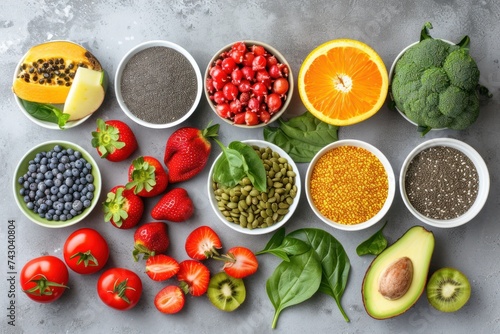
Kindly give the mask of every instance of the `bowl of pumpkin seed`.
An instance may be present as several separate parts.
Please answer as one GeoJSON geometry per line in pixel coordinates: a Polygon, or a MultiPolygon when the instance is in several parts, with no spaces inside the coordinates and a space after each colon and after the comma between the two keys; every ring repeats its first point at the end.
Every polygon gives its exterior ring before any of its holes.
{"type": "Polygon", "coordinates": [[[297,207],[299,201],[301,189],[301,180],[297,166],[290,156],[278,146],[264,140],[246,140],[241,142],[252,147],[263,163],[266,174],[267,184],[266,191],[260,191],[252,183],[249,177],[243,177],[236,185],[229,187],[214,181],[214,172],[217,161],[222,158],[223,152],[214,161],[209,172],[207,187],[210,204],[216,215],[223,224],[240,233],[252,235],[259,235],[269,233],[280,228],[290,219],[297,207]]]}

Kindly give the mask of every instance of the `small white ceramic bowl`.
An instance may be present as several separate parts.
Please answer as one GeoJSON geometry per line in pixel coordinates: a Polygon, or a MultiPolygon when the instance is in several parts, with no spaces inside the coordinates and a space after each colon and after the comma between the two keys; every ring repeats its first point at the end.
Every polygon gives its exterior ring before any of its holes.
{"type": "Polygon", "coordinates": [[[377,223],[385,216],[392,204],[395,195],[396,183],[394,172],[390,163],[383,153],[378,149],[370,144],[359,140],[347,139],[334,142],[326,146],[315,155],[309,165],[305,179],[306,195],[308,201],[311,208],[318,218],[319,218],[328,225],[341,230],[350,231],[356,231],[365,229],[377,223]],[[311,177],[316,164],[322,156],[331,150],[342,146],[352,146],[365,149],[375,155],[381,163],[386,171],[388,182],[388,192],[387,197],[380,211],[371,218],[363,222],[351,225],[339,223],[330,219],[318,210],[312,198],[310,190],[311,177]]]}
{"type": "Polygon", "coordinates": [[[16,167],[13,179],[13,185],[14,197],[17,204],[22,213],[30,220],[39,225],[50,228],[60,228],[73,225],[81,221],[87,217],[95,207],[99,200],[101,189],[101,176],[99,168],[96,162],[86,150],[76,144],[66,141],[56,140],[58,141],[48,141],[35,146],[26,153],[21,159],[16,167]],[[55,145],[59,145],[65,149],[71,148],[76,151],[80,151],[85,160],[92,165],[93,184],[95,189],[94,192],[90,207],[84,209],[82,213],[70,219],[63,221],[47,220],[49,219],[42,218],[36,213],[28,208],[20,193],[21,186],[17,180],[24,175],[28,171],[29,161],[35,158],[36,154],[42,152],[46,152],[53,149],[55,145]]]}
{"type": "MultiPolygon", "coordinates": [[[[184,48],[172,42],[161,40],[155,40],[142,43],[136,46],[126,53],[120,62],[117,69],[114,83],[115,87],[115,92],[117,100],[121,108],[128,117],[135,122],[145,127],[160,129],[173,127],[183,122],[191,116],[197,108],[201,98],[203,86],[201,72],[198,65],[192,55],[184,48]],[[161,47],[170,48],[182,54],[189,62],[192,66],[194,70],[196,78],[196,94],[191,107],[187,110],[183,116],[171,122],[165,123],[152,123],[139,118],[132,112],[130,110],[123,98],[121,86],[123,72],[131,58],[140,52],[151,47],[161,47]]],[[[183,78],[179,78],[180,81],[183,78]]]]}
{"type": "MultiPolygon", "coordinates": [[[[401,58],[406,51],[413,46],[419,43],[419,41],[418,41],[409,45],[400,52],[395,59],[392,64],[389,71],[389,87],[391,87],[393,77],[397,61],[401,58]]],[[[394,106],[397,111],[399,112],[402,117],[412,124],[416,126],[419,126],[415,122],[411,120],[400,110],[395,106],[394,106]]],[[[448,128],[433,128],[429,131],[433,131],[444,130],[448,128]]],[[[455,44],[450,41],[442,39],[441,40],[449,44],[455,44]]],[[[389,89],[389,92],[391,100],[393,100],[392,93],[391,89],[389,89]]]]}
{"type": "Polygon", "coordinates": [[[249,145],[255,145],[262,148],[268,147],[272,149],[272,151],[276,152],[282,157],[288,159],[288,164],[292,166],[293,170],[296,174],[295,179],[295,184],[297,187],[297,192],[292,204],[290,205],[288,213],[284,216],[282,220],[269,227],[251,229],[242,227],[238,224],[227,221],[224,216],[219,210],[212,185],[213,181],[212,178],[214,171],[215,163],[222,155],[222,153],[218,156],[210,168],[207,186],[210,205],[217,216],[222,223],[232,229],[243,234],[254,235],[260,235],[272,232],[280,228],[290,219],[297,207],[299,201],[301,190],[301,180],[298,168],[294,161],[286,152],[276,145],[266,141],[260,140],[246,140],[241,142],[243,142],[249,145]]]}
{"type": "Polygon", "coordinates": [[[215,53],[208,64],[204,76],[204,93],[209,105],[217,116],[226,123],[242,128],[249,128],[247,129],[262,127],[267,125],[277,120],[286,110],[291,102],[294,89],[294,80],[292,70],[289,64],[282,54],[276,49],[270,45],[259,41],[251,40],[244,40],[245,45],[248,47],[255,45],[264,47],[268,52],[276,57],[279,63],[285,64],[288,68],[289,73],[287,79],[288,79],[289,87],[286,97],[280,110],[273,115],[267,123],[260,123],[256,125],[236,124],[231,120],[220,116],[216,110],[216,105],[212,100],[206,86],[206,82],[209,75],[210,70],[213,66],[214,62],[219,59],[221,54],[231,49],[236,42],[234,42],[225,46],[215,53]]]}
{"type": "MultiPolygon", "coordinates": [[[[29,113],[27,111],[24,105],[23,106],[23,101],[14,94],[14,98],[16,103],[20,109],[23,114],[34,123],[42,127],[49,129],[58,130],[62,130],[57,124],[50,122],[44,121],[34,117],[29,113]]],[[[63,129],[67,129],[75,127],[81,124],[87,120],[92,114],[91,114],[81,119],[72,121],[67,121],[63,129]]],[[[18,74],[19,74],[20,70],[19,70],[23,62],[26,57],[27,52],[20,60],[16,67],[13,78],[13,81],[16,80],[18,74]]],[[[64,107],[64,104],[54,104],[54,106],[62,111],[64,107]]],[[[46,43],[59,42],[62,40],[54,40],[46,43]]],[[[79,45],[80,44],[68,41],[64,42],[68,42],[79,45]]],[[[105,87],[108,85],[105,81],[105,87]]],[[[107,75],[104,77],[107,78],[107,75]]]]}
{"type": "Polygon", "coordinates": [[[478,152],[469,145],[459,140],[448,138],[437,138],[423,142],[412,150],[405,159],[402,166],[399,181],[400,191],[403,201],[410,212],[421,221],[429,225],[442,228],[450,228],[462,225],[473,219],[481,210],[485,203],[488,196],[490,185],[490,179],[488,170],[484,161],[478,152]],[[477,171],[479,180],[478,194],[474,203],[464,214],[456,218],[444,220],[430,218],[417,211],[411,204],[405,191],[406,187],[405,177],[410,163],[415,157],[415,156],[429,147],[446,146],[459,150],[469,158],[473,163],[477,171]]]}

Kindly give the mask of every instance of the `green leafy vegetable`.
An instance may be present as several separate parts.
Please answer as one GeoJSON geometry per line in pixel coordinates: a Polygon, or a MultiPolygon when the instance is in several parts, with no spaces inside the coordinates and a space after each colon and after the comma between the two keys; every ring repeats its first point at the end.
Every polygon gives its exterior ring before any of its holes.
{"type": "Polygon", "coordinates": [[[303,254],[304,253],[311,249],[310,245],[301,240],[294,238],[289,237],[285,237],[285,232],[284,228],[279,229],[270,240],[264,249],[256,253],[256,255],[259,255],[267,253],[272,254],[288,262],[290,261],[290,256],[303,254]]]}
{"type": "Polygon", "coordinates": [[[356,249],[357,255],[362,256],[368,254],[377,255],[381,253],[387,246],[388,243],[387,240],[383,234],[383,230],[387,224],[386,221],[383,226],[374,234],[369,238],[360,244],[356,249]]]}
{"type": "Polygon", "coordinates": [[[336,240],[332,235],[320,229],[310,228],[304,228],[292,232],[287,236],[295,237],[304,241],[310,245],[315,251],[321,261],[323,275],[320,288],[320,291],[334,298],[340,311],[344,317],[345,321],[349,322],[349,318],[341,306],[341,298],[344,292],[348,280],[350,268],[350,261],[341,243],[336,240]]]}
{"type": "Polygon", "coordinates": [[[308,299],[314,295],[320,286],[321,280],[321,265],[314,250],[311,249],[305,253],[291,257],[289,262],[283,261],[275,270],[266,283],[266,291],[275,309],[275,313],[273,319],[272,328],[276,328],[278,318],[282,310],[286,308],[300,303],[308,299]]]}
{"type": "Polygon", "coordinates": [[[214,181],[222,184],[228,187],[233,187],[246,176],[250,179],[255,188],[262,192],[267,191],[267,178],[265,169],[262,160],[251,146],[238,141],[233,141],[226,148],[221,142],[216,139],[214,139],[219,145],[222,148],[223,154],[215,163],[213,177],[214,181]]]}
{"type": "Polygon", "coordinates": [[[279,127],[266,126],[263,131],[264,139],[275,144],[288,153],[295,162],[310,162],[316,153],[326,145],[337,140],[338,140],[338,127],[323,122],[315,117],[310,112],[306,112],[301,115],[294,117],[287,121],[279,119],[279,127]]]}
{"type": "Polygon", "coordinates": [[[340,302],[348,280],[350,265],[349,259],[341,244],[331,235],[323,230],[311,228],[299,229],[286,235],[282,227],[271,238],[263,250],[256,254],[273,254],[284,260],[275,270],[271,277],[267,280],[266,288],[268,295],[276,310],[275,316],[273,320],[273,329],[280,312],[285,308],[306,300],[310,297],[312,287],[316,287],[315,292],[320,291],[333,297],[346,321],[350,321],[342,308],[340,302]],[[320,271],[314,270],[314,264],[304,261],[305,257],[310,261],[318,260],[320,271]],[[313,252],[314,258],[309,254],[313,252]],[[318,280],[320,285],[315,285],[318,280]]]}
{"type": "Polygon", "coordinates": [[[58,108],[52,105],[33,102],[20,99],[21,102],[26,111],[33,117],[42,121],[44,121],[57,124],[61,129],[63,128],[70,116],[69,114],[63,112],[58,108]]]}

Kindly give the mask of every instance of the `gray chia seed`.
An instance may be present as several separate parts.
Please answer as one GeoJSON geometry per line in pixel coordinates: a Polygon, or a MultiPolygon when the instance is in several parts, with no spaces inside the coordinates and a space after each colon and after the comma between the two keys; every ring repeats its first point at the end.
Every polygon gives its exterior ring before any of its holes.
{"type": "Polygon", "coordinates": [[[159,46],[145,49],[135,54],[126,65],[123,72],[121,82],[121,90],[124,101],[131,113],[141,120],[155,124],[163,124],[173,122],[183,117],[191,108],[196,98],[197,88],[196,74],[193,67],[187,58],[179,52],[171,48],[159,46]]]}
{"type": "Polygon", "coordinates": [[[405,177],[405,188],[407,196],[412,206],[419,212],[429,218],[446,220],[459,217],[469,210],[477,197],[479,181],[477,171],[473,163],[465,154],[458,150],[447,146],[436,146],[421,151],[409,164],[405,177]]]}

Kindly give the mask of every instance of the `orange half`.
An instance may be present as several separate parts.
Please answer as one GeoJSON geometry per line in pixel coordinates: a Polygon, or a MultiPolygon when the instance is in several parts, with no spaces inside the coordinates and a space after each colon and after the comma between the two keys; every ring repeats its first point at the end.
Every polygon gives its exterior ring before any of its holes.
{"type": "Polygon", "coordinates": [[[306,108],[315,116],[321,120],[332,125],[341,126],[351,125],[362,121],[374,115],[382,106],[385,101],[388,91],[388,74],[384,63],[380,56],[369,46],[362,42],[350,39],[338,39],[324,43],[313,50],[305,59],[300,69],[298,77],[298,88],[301,99],[306,108]]]}

